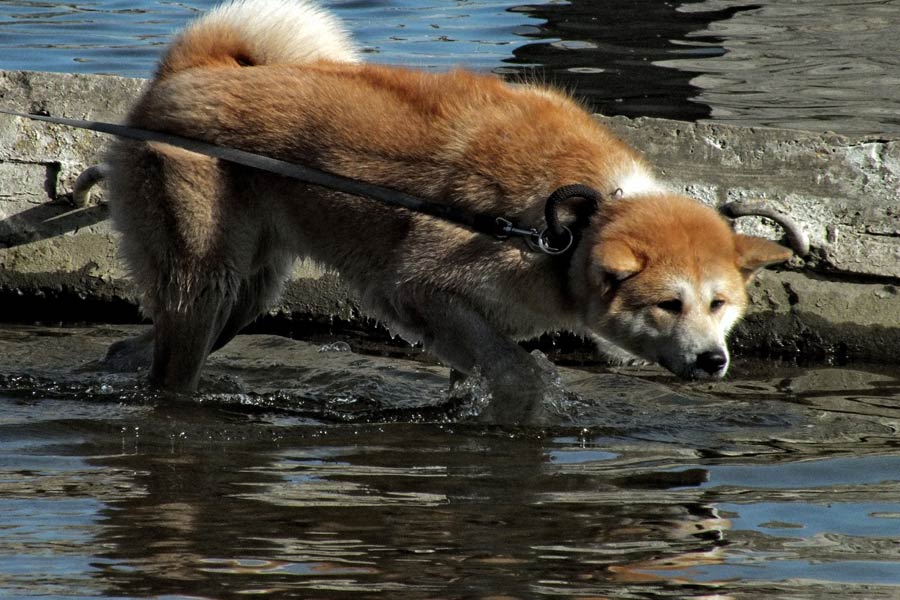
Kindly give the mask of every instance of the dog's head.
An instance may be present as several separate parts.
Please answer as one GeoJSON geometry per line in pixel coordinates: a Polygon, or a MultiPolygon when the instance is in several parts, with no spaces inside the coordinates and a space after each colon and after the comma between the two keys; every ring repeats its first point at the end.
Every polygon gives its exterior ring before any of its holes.
{"type": "Polygon", "coordinates": [[[641,358],[658,363],[685,379],[723,377],[730,363],[725,337],[746,310],[748,302],[746,286],[757,271],[767,265],[787,260],[793,254],[790,250],[766,239],[736,234],[716,211],[695,201],[676,195],[656,195],[609,202],[602,207],[573,259],[570,276],[587,328],[641,358]]]}

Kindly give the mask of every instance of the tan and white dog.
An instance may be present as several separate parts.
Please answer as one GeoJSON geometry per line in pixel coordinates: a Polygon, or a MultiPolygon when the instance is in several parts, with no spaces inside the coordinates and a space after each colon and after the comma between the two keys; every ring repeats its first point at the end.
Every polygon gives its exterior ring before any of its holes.
{"type": "Polygon", "coordinates": [[[541,420],[543,385],[535,360],[514,341],[550,331],[567,330],[604,339],[643,359],[658,362],[683,378],[722,377],[730,363],[725,337],[747,308],[746,284],[760,267],[789,259],[791,251],[764,239],[735,234],[717,211],[660,187],[637,152],[612,136],[570,97],[544,86],[510,85],[497,78],[460,71],[429,73],[362,62],[335,18],[302,0],[238,0],[215,9],[182,31],[162,60],[154,78],[127,118],[128,125],[181,135],[315,167],[457,207],[502,215],[523,224],[542,226],[544,201],[559,186],[578,183],[593,187],[607,197],[584,230],[573,253],[564,261],[530,251],[522,241],[500,241],[439,220],[157,143],[116,141],[107,156],[111,210],[122,237],[122,250],[154,328],[146,335],[115,346],[113,353],[138,353],[153,343],[151,381],[167,391],[195,391],[205,359],[274,301],[293,260],[302,255],[338,272],[371,313],[410,341],[419,341],[442,361],[467,374],[478,368],[488,380],[493,399],[488,418],[509,422],[541,420]]]}

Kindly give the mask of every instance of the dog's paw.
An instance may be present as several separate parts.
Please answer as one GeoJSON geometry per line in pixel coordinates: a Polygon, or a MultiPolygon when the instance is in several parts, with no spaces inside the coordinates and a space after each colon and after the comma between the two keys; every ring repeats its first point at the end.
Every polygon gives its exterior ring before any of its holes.
{"type": "Polygon", "coordinates": [[[105,357],[95,362],[98,368],[114,372],[136,372],[149,369],[152,361],[153,353],[152,336],[147,334],[137,336],[115,342],[108,347],[105,357]]]}

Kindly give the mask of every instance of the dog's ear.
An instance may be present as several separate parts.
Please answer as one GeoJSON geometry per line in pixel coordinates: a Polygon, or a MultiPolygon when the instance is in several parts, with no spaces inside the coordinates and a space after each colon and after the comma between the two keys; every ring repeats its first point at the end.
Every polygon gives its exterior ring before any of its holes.
{"type": "Polygon", "coordinates": [[[593,257],[593,276],[595,285],[609,286],[633,276],[643,270],[645,262],[643,257],[629,245],[620,240],[610,240],[597,246],[594,250],[593,257]]]}
{"type": "Polygon", "coordinates": [[[769,265],[786,261],[794,255],[790,249],[764,238],[735,234],[735,244],[738,257],[737,264],[745,280],[749,282],[758,271],[769,265]]]}

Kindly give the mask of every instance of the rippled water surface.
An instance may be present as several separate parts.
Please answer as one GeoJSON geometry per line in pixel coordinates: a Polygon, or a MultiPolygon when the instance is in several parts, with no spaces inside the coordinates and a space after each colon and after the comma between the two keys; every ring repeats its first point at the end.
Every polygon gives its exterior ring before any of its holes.
{"type": "MultiPolygon", "coordinates": [[[[637,0],[602,2],[579,0],[519,4],[492,0],[324,0],[346,22],[371,60],[430,69],[445,69],[455,65],[554,83],[574,91],[595,109],[610,115],[651,116],[890,136],[900,134],[900,57],[893,42],[900,17],[900,2],[824,0],[758,1],[712,0],[672,2],[637,0]]],[[[75,0],[71,2],[8,0],[0,3],[0,68],[148,76],[170,34],[215,4],[214,0],[75,0]]]]}
{"type": "Polygon", "coordinates": [[[478,392],[447,394],[446,370],[423,361],[359,354],[352,343],[304,342],[263,335],[241,336],[211,359],[199,397],[166,403],[144,388],[141,373],[111,373],[92,365],[108,343],[134,331],[131,327],[64,328],[8,327],[0,329],[0,597],[216,598],[277,597],[316,598],[896,598],[900,593],[900,380],[897,375],[863,367],[803,369],[738,364],[734,376],[719,384],[681,384],[659,370],[559,368],[565,386],[578,394],[561,407],[558,425],[539,430],[489,428],[466,419],[478,407],[478,392]]]}

